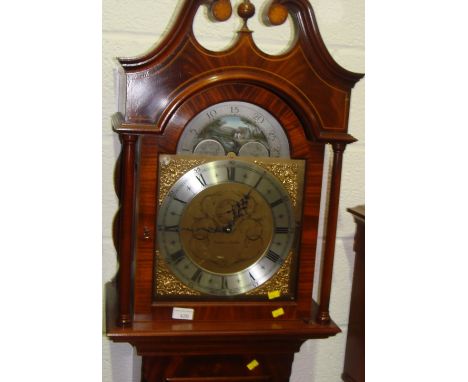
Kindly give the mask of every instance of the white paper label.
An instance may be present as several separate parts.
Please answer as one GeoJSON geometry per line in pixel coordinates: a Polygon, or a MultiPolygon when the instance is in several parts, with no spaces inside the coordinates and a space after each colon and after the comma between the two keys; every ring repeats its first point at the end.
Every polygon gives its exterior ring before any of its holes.
{"type": "Polygon", "coordinates": [[[193,320],[194,310],[195,309],[187,308],[182,308],[174,307],[172,313],[172,318],[175,319],[189,320],[193,320]]]}

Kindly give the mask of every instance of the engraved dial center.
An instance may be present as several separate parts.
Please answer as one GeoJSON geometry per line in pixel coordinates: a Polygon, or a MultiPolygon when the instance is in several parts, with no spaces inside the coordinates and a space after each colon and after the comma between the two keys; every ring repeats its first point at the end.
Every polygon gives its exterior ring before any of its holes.
{"type": "Polygon", "coordinates": [[[270,245],[273,235],[273,218],[271,210],[268,204],[262,196],[248,185],[236,183],[234,184],[221,184],[210,187],[199,193],[185,210],[181,218],[180,227],[180,237],[184,251],[194,262],[207,271],[220,274],[228,274],[238,272],[249,267],[259,259],[270,245]]]}

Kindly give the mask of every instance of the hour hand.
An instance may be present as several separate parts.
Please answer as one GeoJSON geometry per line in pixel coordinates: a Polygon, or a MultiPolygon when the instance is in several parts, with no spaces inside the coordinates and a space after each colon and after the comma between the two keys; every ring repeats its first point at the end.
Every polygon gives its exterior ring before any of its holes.
{"type": "Polygon", "coordinates": [[[188,231],[194,233],[201,232],[216,233],[220,232],[224,232],[224,229],[221,227],[199,227],[193,228],[185,227],[181,227],[180,230],[183,231],[188,231]]]}
{"type": "Polygon", "coordinates": [[[233,228],[235,224],[239,219],[240,218],[245,215],[245,211],[247,208],[249,200],[249,198],[250,190],[249,193],[245,194],[241,199],[240,201],[235,203],[232,207],[232,215],[233,217],[230,222],[229,225],[231,229],[233,228]]]}

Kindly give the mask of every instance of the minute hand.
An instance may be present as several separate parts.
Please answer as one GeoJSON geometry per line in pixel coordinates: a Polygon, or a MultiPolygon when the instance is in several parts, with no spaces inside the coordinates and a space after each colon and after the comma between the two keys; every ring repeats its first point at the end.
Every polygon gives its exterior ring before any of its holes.
{"type": "Polygon", "coordinates": [[[242,216],[244,216],[244,212],[248,206],[249,198],[250,200],[250,195],[253,190],[257,188],[266,173],[266,170],[259,178],[255,184],[256,185],[250,186],[250,187],[249,191],[245,194],[243,195],[239,202],[237,202],[233,205],[232,209],[233,215],[233,219],[229,223],[227,227],[231,228],[232,229],[237,220],[242,216]]]}

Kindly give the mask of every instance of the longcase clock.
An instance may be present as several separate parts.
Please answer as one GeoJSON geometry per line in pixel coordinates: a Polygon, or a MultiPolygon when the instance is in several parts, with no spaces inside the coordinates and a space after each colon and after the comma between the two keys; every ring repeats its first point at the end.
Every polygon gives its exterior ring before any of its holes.
{"type": "Polygon", "coordinates": [[[113,116],[112,124],[122,143],[122,149],[116,168],[116,188],[120,204],[114,223],[114,240],[120,265],[116,279],[106,286],[107,335],[114,341],[131,343],[142,357],[142,381],[288,381],[293,358],[304,340],[331,337],[341,331],[330,318],[329,308],[342,160],[345,147],[356,140],[347,132],[351,88],[363,75],[346,71],[331,58],[320,36],[311,5],[306,0],[275,0],[266,7],[265,20],[272,26],[283,23],[291,14],[297,34],[294,44],[286,53],[274,56],[262,52],[254,43],[248,21],[256,12],[251,1],[241,1],[236,12],[244,21],[234,44],[225,51],[213,52],[202,47],[194,36],[192,27],[195,14],[200,6],[208,6],[213,20],[224,21],[233,14],[231,2],[226,0],[192,0],[184,3],[172,29],[158,47],[139,58],[119,58],[120,110],[113,116]],[[329,143],[333,148],[333,169],[327,198],[326,242],[320,271],[315,269],[317,238],[325,147],[329,143]],[[313,277],[320,277],[319,301],[312,300],[313,277]]]}

